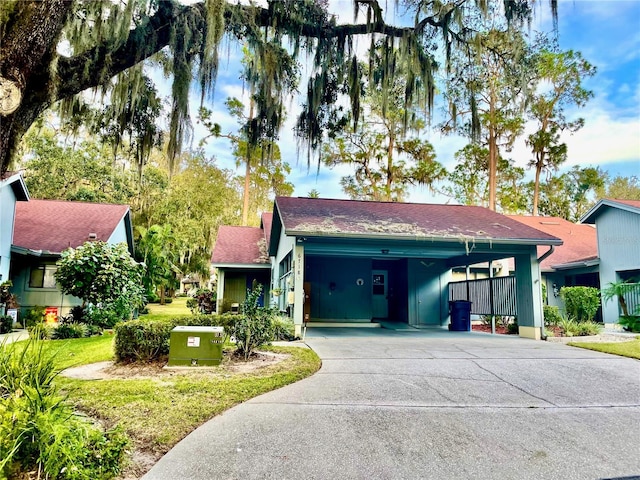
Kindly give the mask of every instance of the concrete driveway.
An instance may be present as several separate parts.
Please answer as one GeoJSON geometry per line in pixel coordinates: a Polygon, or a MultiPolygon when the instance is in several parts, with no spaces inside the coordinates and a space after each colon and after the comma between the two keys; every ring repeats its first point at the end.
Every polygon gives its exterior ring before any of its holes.
{"type": "Polygon", "coordinates": [[[550,343],[503,336],[439,331],[337,330],[319,329],[308,332],[307,342],[324,361],[318,374],[295,384],[261,396],[225,412],[194,431],[158,462],[143,479],[567,479],[640,478],[640,362],[550,343]]]}

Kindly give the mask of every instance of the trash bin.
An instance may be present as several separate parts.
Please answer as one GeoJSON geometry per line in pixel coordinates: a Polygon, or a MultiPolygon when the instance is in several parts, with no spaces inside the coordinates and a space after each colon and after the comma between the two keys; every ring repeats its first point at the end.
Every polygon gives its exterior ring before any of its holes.
{"type": "Polygon", "coordinates": [[[223,327],[195,326],[177,326],[171,331],[170,338],[170,348],[168,366],[212,366],[219,365],[222,360],[222,349],[225,337],[223,327]]]}
{"type": "Polygon", "coordinates": [[[449,327],[449,330],[454,331],[471,331],[471,322],[470,318],[471,302],[462,300],[449,301],[451,320],[449,327]]]}

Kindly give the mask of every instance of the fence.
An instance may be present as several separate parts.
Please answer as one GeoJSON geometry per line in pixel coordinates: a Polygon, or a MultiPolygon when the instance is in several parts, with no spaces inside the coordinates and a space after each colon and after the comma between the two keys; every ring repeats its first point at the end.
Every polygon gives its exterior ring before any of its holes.
{"type": "Polygon", "coordinates": [[[500,277],[456,282],[449,282],[449,300],[466,300],[472,302],[471,309],[471,314],[488,315],[517,316],[516,297],[516,283],[514,275],[513,276],[500,277]]]}
{"type": "MultiPolygon", "coordinates": [[[[624,295],[625,300],[629,314],[632,315],[636,314],[636,315],[640,314],[640,283],[632,284],[636,286],[633,288],[624,295]]],[[[622,314],[621,310],[619,314],[622,314]]]]}

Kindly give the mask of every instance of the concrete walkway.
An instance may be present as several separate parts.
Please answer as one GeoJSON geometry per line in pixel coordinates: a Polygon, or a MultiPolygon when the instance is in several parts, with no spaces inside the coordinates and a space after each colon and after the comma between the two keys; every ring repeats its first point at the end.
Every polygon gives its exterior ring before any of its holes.
{"type": "Polygon", "coordinates": [[[562,345],[510,337],[439,331],[391,332],[380,329],[309,329],[306,340],[324,361],[321,370],[310,378],[239,405],[206,423],[178,444],[154,466],[144,479],[567,479],[640,478],[640,362],[562,345]]]}
{"type": "Polygon", "coordinates": [[[5,334],[0,334],[0,345],[7,344],[28,339],[29,337],[27,330],[14,330],[13,332],[5,334]]]}

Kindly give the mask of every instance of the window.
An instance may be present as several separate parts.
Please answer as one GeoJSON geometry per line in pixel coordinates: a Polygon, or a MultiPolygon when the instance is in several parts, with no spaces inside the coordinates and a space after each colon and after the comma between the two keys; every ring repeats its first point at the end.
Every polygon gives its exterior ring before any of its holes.
{"type": "Polygon", "coordinates": [[[30,274],[29,285],[30,288],[55,288],[56,284],[54,274],[57,269],[56,265],[42,265],[37,267],[33,267],[30,274]]]}

